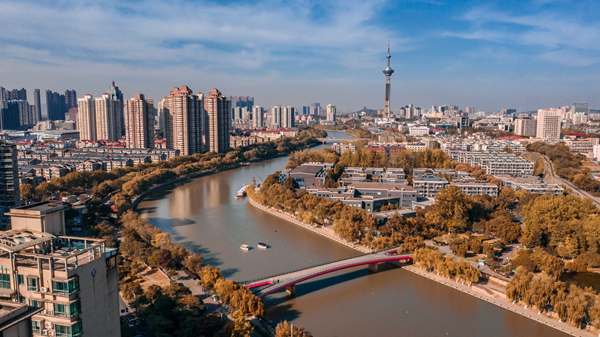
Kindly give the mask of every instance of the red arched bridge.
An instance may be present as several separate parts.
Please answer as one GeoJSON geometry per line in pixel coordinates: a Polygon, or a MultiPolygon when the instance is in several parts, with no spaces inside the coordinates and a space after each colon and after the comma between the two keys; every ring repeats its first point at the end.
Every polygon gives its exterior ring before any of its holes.
{"type": "Polygon", "coordinates": [[[263,288],[254,294],[258,297],[263,297],[285,288],[288,294],[295,295],[295,284],[329,273],[345,269],[363,265],[368,265],[369,271],[378,272],[378,264],[382,262],[405,261],[412,259],[412,254],[402,254],[396,255],[396,248],[393,248],[369,254],[358,256],[300,270],[252,281],[241,282],[247,289],[258,288],[263,288]]]}

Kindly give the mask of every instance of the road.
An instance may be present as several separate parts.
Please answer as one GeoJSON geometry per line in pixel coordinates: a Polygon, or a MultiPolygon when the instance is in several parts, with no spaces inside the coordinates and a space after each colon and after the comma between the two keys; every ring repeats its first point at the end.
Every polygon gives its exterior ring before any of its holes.
{"type": "Polygon", "coordinates": [[[600,199],[581,189],[575,186],[569,181],[561,178],[555,174],[554,168],[552,163],[550,159],[538,153],[530,152],[524,152],[529,155],[530,155],[533,161],[537,161],[537,159],[541,157],[544,161],[545,165],[544,171],[545,169],[544,179],[546,182],[555,184],[560,185],[564,185],[571,189],[575,194],[583,198],[589,198],[594,204],[594,205],[600,209],[600,199]]]}

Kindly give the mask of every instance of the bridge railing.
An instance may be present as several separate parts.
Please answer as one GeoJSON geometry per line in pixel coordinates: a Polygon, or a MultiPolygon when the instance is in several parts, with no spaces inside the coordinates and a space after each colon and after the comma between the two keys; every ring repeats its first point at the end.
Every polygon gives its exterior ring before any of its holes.
{"type": "MultiPolygon", "coordinates": [[[[296,281],[308,278],[320,274],[329,270],[330,269],[321,269],[310,274],[292,278],[282,284],[286,284],[280,287],[288,286],[287,285],[296,281]]],[[[278,287],[281,283],[275,283],[266,288],[265,288],[254,293],[255,294],[259,293],[273,287],[278,287]]],[[[333,269],[338,269],[344,267],[356,265],[358,262],[356,263],[350,263],[341,265],[333,269]]],[[[389,258],[390,260],[399,259],[399,257],[397,256],[393,258],[389,258]]],[[[363,261],[363,263],[369,263],[373,261],[366,260],[368,261],[363,261]]],[[[335,261],[327,264],[339,262],[339,261],[335,261]]],[[[289,274],[297,271],[295,271],[284,274],[289,274]]],[[[405,255],[413,255],[408,253],[405,255]]],[[[341,261],[347,260],[346,259],[342,259],[341,261]]],[[[300,271],[305,269],[301,269],[300,271]]],[[[373,260],[376,261],[378,260],[373,260]]],[[[317,267],[319,266],[314,266],[317,267]]],[[[306,268],[309,269],[311,268],[306,268]]]]}
{"type": "MultiPolygon", "coordinates": [[[[330,264],[352,259],[359,258],[357,257],[367,256],[383,252],[384,251],[390,251],[394,249],[398,249],[401,245],[397,245],[397,246],[384,249],[385,250],[377,251],[368,254],[358,255],[333,261],[323,263],[315,265],[308,267],[298,269],[291,271],[281,273],[266,277],[264,277],[252,280],[237,282],[243,284],[251,283],[272,278],[287,274],[291,274],[292,273],[317,267],[330,264]]],[[[408,254],[413,254],[409,252],[408,254]]]]}

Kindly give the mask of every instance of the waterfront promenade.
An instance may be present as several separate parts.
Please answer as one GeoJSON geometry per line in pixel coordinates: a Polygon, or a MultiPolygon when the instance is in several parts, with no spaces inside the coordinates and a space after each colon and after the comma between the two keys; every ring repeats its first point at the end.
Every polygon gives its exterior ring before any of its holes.
{"type": "MultiPolygon", "coordinates": [[[[528,318],[573,336],[595,336],[599,333],[590,331],[586,329],[578,329],[560,321],[556,318],[550,317],[545,314],[538,314],[537,310],[529,308],[525,309],[523,304],[514,304],[507,299],[505,295],[492,288],[481,285],[474,285],[470,287],[451,279],[440,276],[433,272],[428,272],[416,266],[408,266],[402,265],[403,269],[414,273],[480,299],[528,318]]],[[[359,244],[353,244],[339,238],[331,229],[319,227],[318,228],[298,220],[289,214],[284,212],[260,205],[248,197],[250,204],[271,214],[305,228],[330,239],[364,253],[372,253],[372,250],[359,244]]]]}

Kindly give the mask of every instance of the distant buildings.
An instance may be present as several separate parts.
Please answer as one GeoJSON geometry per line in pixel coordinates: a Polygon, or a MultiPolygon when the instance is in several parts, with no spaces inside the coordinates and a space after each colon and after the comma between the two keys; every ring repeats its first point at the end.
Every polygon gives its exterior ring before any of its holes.
{"type": "Polygon", "coordinates": [[[56,92],[52,92],[51,90],[46,90],[46,98],[47,118],[51,120],[64,120],[65,114],[68,110],[66,107],[65,95],[60,94],[56,92]]]}
{"type": "Polygon", "coordinates": [[[556,140],[560,139],[560,134],[561,124],[563,117],[563,112],[559,109],[542,109],[538,110],[537,125],[536,138],[547,140],[556,140]]]}
{"type": "Polygon", "coordinates": [[[0,100],[27,100],[27,93],[25,88],[19,89],[8,90],[2,87],[0,87],[0,100]]]}
{"type": "Polygon", "coordinates": [[[78,104],[77,95],[75,90],[66,90],[65,93],[65,108],[67,111],[72,108],[77,108],[78,104]]]}
{"type": "Polygon", "coordinates": [[[515,120],[514,134],[526,137],[536,137],[537,129],[537,120],[530,118],[519,118],[515,120]]]}
{"type": "Polygon", "coordinates": [[[125,100],[124,102],[126,141],[128,148],[154,148],[154,111],[153,100],[146,100],[143,94],[136,94],[135,97],[130,100],[125,100]]]}
{"type": "Polygon", "coordinates": [[[389,40],[388,43],[388,53],[386,57],[387,59],[387,68],[384,69],[383,72],[385,76],[385,88],[384,111],[384,117],[389,118],[391,117],[390,105],[391,83],[391,76],[394,72],[395,71],[390,68],[390,51],[389,40]]]}
{"type": "Polygon", "coordinates": [[[206,110],[208,125],[208,134],[205,138],[207,143],[206,146],[206,151],[209,151],[219,153],[227,151],[230,147],[230,135],[231,123],[229,102],[225,96],[218,90],[214,87],[205,98],[204,105],[204,109],[206,110]]]}
{"type": "Polygon", "coordinates": [[[124,98],[122,93],[116,85],[114,80],[109,88],[108,93],[113,101],[115,101],[115,113],[118,119],[117,123],[116,125],[121,128],[119,131],[119,139],[125,135],[124,108],[124,98]]]}
{"type": "Polygon", "coordinates": [[[42,121],[41,106],[40,89],[35,89],[34,92],[34,104],[37,122],[42,121]]]}
{"type": "Polygon", "coordinates": [[[162,105],[165,121],[165,133],[164,137],[167,141],[167,148],[180,150],[181,155],[189,155],[203,152],[203,131],[205,123],[205,117],[203,105],[203,95],[199,94],[195,95],[191,89],[185,85],[180,88],[175,88],[162,100],[162,105]]]}
{"type": "Polygon", "coordinates": [[[333,106],[332,104],[328,104],[330,105],[327,105],[327,121],[334,122],[336,121],[336,106],[333,106]]]}
{"type": "Polygon", "coordinates": [[[271,120],[270,127],[274,129],[283,128],[290,128],[294,127],[295,113],[295,108],[292,106],[271,106],[271,120]]]}
{"type": "Polygon", "coordinates": [[[229,102],[229,115],[232,119],[236,119],[239,115],[236,116],[235,111],[236,113],[236,108],[241,108],[237,111],[240,112],[243,110],[247,112],[253,111],[254,101],[254,97],[246,96],[227,96],[226,98],[229,102]]]}
{"type": "Polygon", "coordinates": [[[0,229],[7,229],[10,223],[10,219],[6,215],[11,208],[17,207],[21,205],[20,193],[19,174],[17,152],[16,147],[13,143],[2,141],[0,143],[0,229]]]}
{"type": "Polygon", "coordinates": [[[34,125],[38,122],[34,106],[30,106],[28,102],[24,100],[10,100],[8,101],[0,101],[0,129],[7,130],[14,130],[25,129],[34,125]]]}
{"type": "Polygon", "coordinates": [[[260,106],[253,106],[252,115],[252,127],[257,128],[262,128],[264,123],[263,122],[263,108],[260,106]]]}

